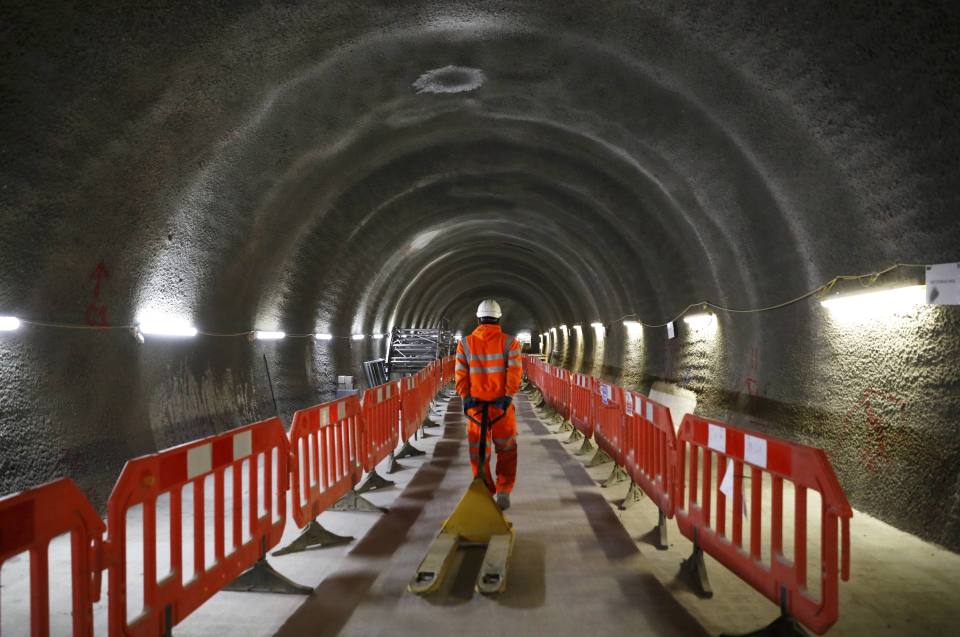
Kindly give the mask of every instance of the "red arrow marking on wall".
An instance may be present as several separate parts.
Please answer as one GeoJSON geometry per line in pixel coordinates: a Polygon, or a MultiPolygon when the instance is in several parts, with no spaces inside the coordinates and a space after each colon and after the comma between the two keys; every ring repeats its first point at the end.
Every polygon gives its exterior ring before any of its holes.
{"type": "Polygon", "coordinates": [[[109,277],[107,270],[103,261],[102,261],[97,264],[95,270],[90,274],[90,279],[95,281],[94,298],[99,298],[100,294],[102,280],[109,277]]]}

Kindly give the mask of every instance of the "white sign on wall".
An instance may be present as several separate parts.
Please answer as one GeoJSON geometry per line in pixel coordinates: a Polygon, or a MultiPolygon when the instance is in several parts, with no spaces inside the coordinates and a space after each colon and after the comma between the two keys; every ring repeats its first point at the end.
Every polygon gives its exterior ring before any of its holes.
{"type": "Polygon", "coordinates": [[[675,338],[675,327],[673,322],[672,321],[668,323],[667,324],[667,331],[668,339],[671,339],[675,338]]]}
{"type": "Polygon", "coordinates": [[[927,303],[939,305],[960,305],[960,263],[941,264],[926,266],[926,283],[927,303]]]}

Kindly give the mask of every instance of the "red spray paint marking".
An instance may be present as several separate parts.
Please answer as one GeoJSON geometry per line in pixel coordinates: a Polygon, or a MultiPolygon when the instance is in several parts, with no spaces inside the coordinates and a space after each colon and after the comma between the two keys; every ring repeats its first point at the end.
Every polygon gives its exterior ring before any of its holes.
{"type": "Polygon", "coordinates": [[[876,472],[889,461],[889,450],[901,443],[902,434],[892,431],[887,421],[877,410],[883,409],[901,417],[906,413],[906,402],[895,394],[874,388],[869,388],[864,391],[860,401],[846,414],[843,421],[845,430],[849,431],[858,428],[853,421],[862,418],[867,430],[867,438],[861,450],[861,458],[868,470],[876,472]]]}
{"type": "Polygon", "coordinates": [[[105,327],[109,325],[107,311],[107,307],[94,304],[89,304],[85,313],[85,319],[87,324],[92,326],[105,327]]]}
{"type": "MultiPolygon", "coordinates": [[[[102,327],[109,326],[107,306],[95,302],[88,305],[85,314],[85,320],[88,325],[102,327]]],[[[93,293],[93,297],[96,302],[100,297],[103,279],[109,278],[109,274],[103,261],[100,261],[88,278],[95,282],[93,293]]]]}
{"type": "Polygon", "coordinates": [[[103,261],[100,261],[94,270],[90,275],[90,279],[95,281],[95,287],[93,293],[94,298],[98,299],[100,296],[102,279],[109,278],[109,274],[103,261]]]}

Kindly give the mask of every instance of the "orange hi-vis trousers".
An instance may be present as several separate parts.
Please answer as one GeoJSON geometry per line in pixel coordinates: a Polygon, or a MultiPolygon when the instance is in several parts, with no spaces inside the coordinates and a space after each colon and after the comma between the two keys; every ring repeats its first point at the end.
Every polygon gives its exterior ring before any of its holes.
{"type": "MultiPolygon", "coordinates": [[[[506,416],[497,421],[488,430],[488,436],[485,451],[485,472],[487,485],[491,487],[491,492],[499,492],[510,493],[513,489],[516,478],[517,466],[517,426],[514,406],[510,405],[506,416]],[[496,481],[494,482],[490,469],[490,459],[494,451],[496,455],[496,481]]],[[[477,475],[479,456],[480,426],[468,419],[468,435],[470,459],[473,474],[477,475]]],[[[481,409],[475,409],[469,414],[480,421],[481,409]]],[[[498,410],[490,408],[492,418],[499,414],[498,410]]]]}

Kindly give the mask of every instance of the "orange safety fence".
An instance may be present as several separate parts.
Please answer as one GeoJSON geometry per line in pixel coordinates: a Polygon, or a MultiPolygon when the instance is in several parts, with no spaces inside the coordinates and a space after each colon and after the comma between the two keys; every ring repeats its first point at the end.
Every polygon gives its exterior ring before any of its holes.
{"type": "Polygon", "coordinates": [[[838,575],[848,581],[850,555],[849,522],[853,512],[823,450],[789,442],[688,414],[683,419],[677,441],[676,519],[681,532],[703,550],[816,633],[824,633],[838,618],[838,575]],[[808,581],[807,497],[809,489],[819,493],[820,550],[818,575],[819,595],[812,594],[808,581]],[[784,482],[793,487],[793,527],[792,558],[786,557],[784,549],[784,482]],[[749,523],[749,544],[744,546],[744,517],[749,523]],[[732,498],[731,525],[727,524],[727,498],[732,498]],[[744,480],[749,482],[749,499],[744,499],[744,480]],[[717,464],[715,476],[712,467],[715,459],[717,464]],[[769,494],[764,493],[764,485],[769,485],[769,494]],[[764,538],[770,542],[768,546],[761,545],[764,538]]]}
{"type": "Polygon", "coordinates": [[[552,367],[549,380],[551,399],[549,402],[550,406],[565,420],[569,418],[570,412],[571,383],[570,381],[571,375],[569,371],[562,368],[552,367]]]}
{"type": "Polygon", "coordinates": [[[543,365],[543,361],[531,357],[527,355],[522,355],[522,361],[524,374],[529,382],[542,391],[542,382],[540,374],[543,365]]]}
{"type": "MultiPolygon", "coordinates": [[[[452,375],[453,357],[433,362],[413,376],[368,389],[361,400],[353,396],[297,411],[288,438],[278,417],[128,461],[109,499],[106,526],[71,480],[59,480],[0,500],[0,566],[15,555],[30,552],[30,634],[50,634],[48,551],[51,540],[69,532],[72,550],[73,635],[92,635],[92,604],[100,598],[100,574],[107,568],[109,585],[108,621],[111,637],[163,635],[260,559],[280,540],[286,521],[286,491],[290,487],[293,519],[302,528],[356,485],[363,470],[371,471],[397,444],[399,426],[404,440],[411,438],[429,413],[430,403],[452,375]],[[142,551],[142,570],[130,570],[128,550],[142,551]]],[[[637,393],[524,356],[524,371],[548,403],[624,468],[661,511],[661,527],[673,516],[684,536],[816,633],[824,633],[839,618],[838,579],[849,579],[851,509],[824,451],[687,414],[676,433],[668,408],[637,393]],[[810,510],[820,519],[808,527],[810,510]]]]}
{"type": "Polygon", "coordinates": [[[441,373],[441,389],[446,387],[450,383],[454,382],[455,374],[455,356],[447,356],[442,360],[441,373]]]}
{"type": "Polygon", "coordinates": [[[111,637],[164,635],[217,592],[264,556],[281,538],[286,521],[287,466],[289,446],[280,419],[274,418],[128,461],[108,499],[108,545],[112,554],[109,566],[109,624],[111,637]],[[128,572],[127,553],[134,546],[142,551],[142,572],[128,572]],[[205,523],[210,518],[213,523],[213,540],[205,523]],[[163,562],[166,572],[158,572],[158,558],[163,562]],[[133,596],[131,579],[139,594],[133,596]],[[134,603],[142,598],[142,608],[134,603]],[[159,552],[161,546],[170,551],[159,552]]]}
{"type": "Polygon", "coordinates": [[[625,401],[625,418],[624,465],[632,480],[637,484],[669,519],[674,516],[674,484],[676,472],[676,435],[669,409],[639,393],[624,391],[625,401]]]}
{"type": "Polygon", "coordinates": [[[369,472],[374,470],[377,465],[389,455],[397,445],[400,407],[400,393],[395,381],[387,383],[368,389],[363,393],[361,410],[362,422],[362,445],[361,457],[363,470],[369,472]]]}
{"type": "Polygon", "coordinates": [[[416,375],[406,377],[401,380],[401,441],[409,440],[414,434],[422,421],[420,399],[422,392],[418,384],[418,379],[416,375]]]}
{"type": "MultiPolygon", "coordinates": [[[[93,635],[93,603],[100,600],[102,560],[102,540],[105,524],[71,479],[60,479],[0,499],[0,568],[8,560],[26,551],[29,557],[29,634],[35,637],[50,636],[50,582],[49,547],[54,538],[69,532],[71,548],[72,634],[76,637],[89,637],[93,635]]],[[[5,582],[3,586],[9,590],[11,584],[5,582]]],[[[62,586],[64,582],[54,582],[54,586],[62,586]]]]}
{"type": "Polygon", "coordinates": [[[596,381],[597,393],[595,399],[599,398],[596,411],[597,417],[594,434],[598,447],[611,457],[617,465],[624,466],[624,456],[624,390],[618,386],[596,381]]]}
{"type": "Polygon", "coordinates": [[[358,483],[362,471],[361,434],[361,404],[356,394],[297,411],[290,430],[292,518],[301,529],[346,494],[358,483]]]}
{"type": "Polygon", "coordinates": [[[579,431],[588,439],[593,436],[595,419],[595,408],[593,390],[596,381],[590,376],[582,373],[571,374],[571,394],[570,421],[575,429],[579,431]]]}

